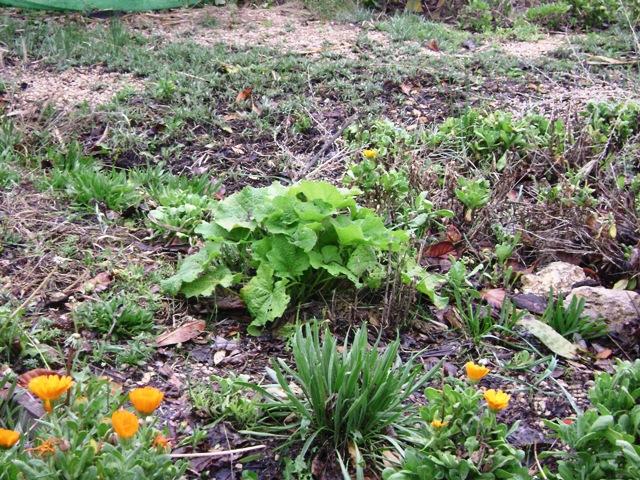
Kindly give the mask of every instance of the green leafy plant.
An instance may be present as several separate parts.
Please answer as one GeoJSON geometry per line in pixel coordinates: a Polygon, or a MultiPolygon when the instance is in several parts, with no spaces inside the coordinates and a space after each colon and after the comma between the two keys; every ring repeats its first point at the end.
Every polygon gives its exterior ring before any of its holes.
{"type": "Polygon", "coordinates": [[[534,150],[548,150],[555,155],[563,151],[566,134],[563,122],[559,120],[553,122],[541,115],[529,115],[519,119],[514,119],[510,113],[498,111],[487,114],[472,109],[457,117],[452,117],[445,120],[431,137],[429,141],[436,146],[442,145],[469,152],[471,159],[484,168],[490,168],[501,171],[508,165],[511,157],[519,158],[534,150]]]}
{"type": "Polygon", "coordinates": [[[77,306],[73,313],[73,318],[76,328],[88,328],[107,335],[124,338],[129,338],[137,334],[150,331],[154,328],[153,315],[156,308],[152,305],[142,306],[130,296],[122,293],[101,300],[84,302],[77,306]]]}
{"type": "Polygon", "coordinates": [[[570,6],[574,24],[589,29],[594,29],[603,28],[615,23],[619,20],[626,20],[624,13],[626,13],[632,22],[636,22],[640,17],[640,2],[634,0],[567,0],[570,6]]]}
{"type": "Polygon", "coordinates": [[[455,190],[455,196],[466,206],[465,218],[467,221],[471,221],[473,211],[484,206],[489,202],[491,194],[491,189],[489,181],[482,178],[470,180],[463,177],[458,178],[458,186],[455,190]]]}
{"type": "Polygon", "coordinates": [[[554,2],[550,3],[545,3],[531,7],[526,11],[525,16],[529,21],[545,27],[552,30],[556,30],[562,26],[567,25],[569,21],[569,11],[571,10],[571,6],[564,2],[554,2]]]}
{"type": "Polygon", "coordinates": [[[326,182],[303,181],[288,187],[275,183],[268,187],[259,188],[247,187],[217,203],[212,210],[212,221],[203,223],[194,230],[206,241],[202,249],[182,262],[175,275],[162,283],[170,293],[181,293],[188,297],[213,295],[217,287],[226,288],[241,284],[240,294],[253,318],[248,330],[256,335],[264,326],[283,315],[290,302],[301,302],[320,292],[330,291],[343,281],[358,287],[378,288],[386,273],[384,253],[398,252],[407,248],[407,232],[389,230],[373,211],[357,205],[354,198],[357,192],[352,190],[341,190],[326,182]]]}
{"type": "Polygon", "coordinates": [[[251,391],[245,386],[249,378],[241,375],[237,377],[232,373],[228,377],[210,376],[210,383],[197,383],[189,387],[189,396],[194,409],[200,414],[212,418],[215,423],[228,420],[238,426],[246,429],[253,427],[261,416],[260,399],[259,394],[247,395],[251,391]]]}
{"type": "Polygon", "coordinates": [[[382,348],[378,339],[372,346],[368,344],[366,326],[353,333],[352,341],[339,346],[337,339],[326,330],[321,338],[319,326],[301,327],[294,336],[292,353],[295,366],[291,367],[281,359],[273,360],[273,374],[279,388],[279,395],[271,392],[269,388],[261,388],[260,392],[269,400],[263,404],[264,411],[278,426],[268,428],[273,433],[286,433],[289,440],[285,443],[304,442],[299,458],[305,458],[309,452],[323,450],[338,457],[345,479],[349,479],[349,467],[356,471],[356,478],[364,478],[364,467],[376,448],[397,448],[405,443],[405,438],[417,418],[406,404],[408,397],[423,385],[438,371],[436,367],[427,373],[421,373],[414,356],[404,363],[398,359],[399,340],[382,348]],[[392,442],[387,433],[392,430],[397,433],[392,442]]]}
{"type": "Polygon", "coordinates": [[[549,451],[543,453],[543,457],[551,456],[558,459],[557,474],[550,474],[558,480],[595,480],[605,478],[614,478],[622,480],[632,480],[640,477],[640,359],[633,362],[619,362],[613,375],[601,372],[596,378],[594,387],[588,393],[593,406],[573,420],[567,420],[545,423],[569,449],[549,451]]]}
{"type": "Polygon", "coordinates": [[[635,102],[617,103],[612,103],[603,102],[599,103],[589,103],[581,114],[587,119],[587,130],[594,142],[599,145],[606,145],[608,144],[619,147],[632,136],[640,131],[640,104],[635,102]]]}
{"type": "Polygon", "coordinates": [[[568,306],[565,306],[564,298],[561,294],[556,301],[552,293],[550,293],[547,306],[542,316],[542,320],[563,336],[569,338],[576,334],[580,335],[583,339],[591,339],[601,337],[607,335],[607,327],[605,322],[601,320],[594,320],[582,315],[585,304],[585,299],[573,296],[568,306]]]}
{"type": "Polygon", "coordinates": [[[426,405],[419,411],[425,425],[422,435],[423,445],[420,449],[412,448],[406,451],[402,464],[399,468],[387,468],[383,473],[383,480],[422,480],[441,479],[445,480],[492,479],[507,479],[525,480],[530,478],[527,469],[523,464],[524,453],[508,443],[507,437],[518,428],[517,422],[510,427],[496,421],[495,414],[481,406],[482,393],[476,388],[468,386],[465,382],[448,377],[440,390],[430,387],[425,390],[426,405]]]}

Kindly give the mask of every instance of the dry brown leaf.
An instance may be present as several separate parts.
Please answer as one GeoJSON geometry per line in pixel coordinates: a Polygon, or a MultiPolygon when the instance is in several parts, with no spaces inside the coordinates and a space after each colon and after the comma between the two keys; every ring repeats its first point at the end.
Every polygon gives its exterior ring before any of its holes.
{"type": "Polygon", "coordinates": [[[596,358],[602,360],[608,359],[612,354],[612,350],[608,348],[604,348],[596,354],[596,358]]]}
{"type": "Polygon", "coordinates": [[[411,91],[412,87],[410,84],[406,83],[402,83],[401,85],[400,83],[400,90],[406,95],[411,95],[411,91]]]}
{"type": "Polygon", "coordinates": [[[452,242],[448,241],[443,241],[431,245],[425,249],[423,256],[432,258],[439,257],[445,257],[451,254],[455,255],[456,251],[454,246],[452,242]]]}
{"type": "Polygon", "coordinates": [[[183,325],[174,330],[165,333],[156,338],[156,343],[158,347],[173,345],[183,343],[193,339],[200,335],[205,330],[206,322],[201,320],[194,320],[183,325]]]}
{"type": "Polygon", "coordinates": [[[242,103],[251,98],[253,89],[252,87],[248,87],[244,89],[237,95],[236,99],[236,103],[242,103]]]}
{"type": "Polygon", "coordinates": [[[49,375],[59,375],[59,372],[47,369],[39,368],[37,369],[33,369],[26,372],[22,374],[18,377],[18,384],[24,388],[28,388],[27,387],[29,383],[32,379],[40,376],[49,375]]]}
{"type": "Polygon", "coordinates": [[[481,293],[481,298],[485,300],[488,304],[495,308],[500,309],[501,308],[506,296],[506,291],[502,288],[498,288],[494,289],[483,290],[481,293]]]}
{"type": "Polygon", "coordinates": [[[461,241],[462,239],[462,235],[458,228],[455,225],[451,224],[447,226],[446,232],[446,236],[447,240],[455,244],[461,241]]]}
{"type": "Polygon", "coordinates": [[[86,294],[89,293],[99,293],[107,290],[113,279],[109,272],[101,272],[91,279],[86,282],[80,287],[79,291],[86,294]]]}
{"type": "Polygon", "coordinates": [[[224,350],[218,350],[220,351],[216,351],[213,357],[213,359],[214,365],[218,365],[225,359],[226,355],[226,351],[224,350]]]}
{"type": "Polygon", "coordinates": [[[426,43],[426,48],[430,50],[435,52],[439,52],[441,51],[439,47],[438,42],[434,39],[433,39],[426,43]]]}

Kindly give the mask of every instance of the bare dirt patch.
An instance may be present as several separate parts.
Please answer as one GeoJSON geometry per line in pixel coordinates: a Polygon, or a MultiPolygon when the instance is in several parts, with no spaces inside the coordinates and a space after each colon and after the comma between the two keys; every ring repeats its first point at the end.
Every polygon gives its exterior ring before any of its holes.
{"type": "Polygon", "coordinates": [[[381,32],[366,30],[357,25],[332,22],[320,19],[298,2],[289,2],[285,4],[270,8],[220,8],[212,6],[175,12],[129,16],[125,21],[138,30],[163,37],[170,41],[181,40],[191,40],[199,44],[210,46],[222,43],[238,47],[250,47],[257,46],[278,48],[287,53],[314,54],[326,51],[349,52],[356,43],[359,35],[366,33],[369,40],[384,44],[389,41],[387,35],[381,32]]]}
{"type": "Polygon", "coordinates": [[[144,85],[143,81],[128,74],[105,71],[101,68],[71,68],[61,72],[51,72],[39,66],[24,65],[19,67],[7,68],[0,70],[0,74],[9,85],[8,91],[5,99],[10,106],[7,115],[12,116],[29,117],[41,111],[45,106],[50,105],[66,112],[85,101],[91,109],[107,102],[119,91],[126,87],[130,87],[137,91],[143,90],[144,85]]]}
{"type": "Polygon", "coordinates": [[[506,54],[525,59],[536,59],[546,55],[567,44],[568,38],[566,35],[550,35],[536,41],[527,41],[503,43],[499,45],[500,49],[506,54]]]}

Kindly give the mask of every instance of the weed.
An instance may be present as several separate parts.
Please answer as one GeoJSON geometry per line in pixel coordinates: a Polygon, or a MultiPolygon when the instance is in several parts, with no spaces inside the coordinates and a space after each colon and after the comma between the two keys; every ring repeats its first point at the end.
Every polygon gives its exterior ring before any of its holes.
{"type": "Polygon", "coordinates": [[[425,374],[420,374],[412,358],[405,363],[400,362],[397,357],[399,345],[397,340],[381,350],[379,340],[369,347],[366,327],[362,327],[354,333],[352,342],[339,347],[336,339],[326,330],[321,341],[319,326],[315,324],[298,330],[293,341],[294,367],[289,367],[281,358],[273,361],[274,374],[284,398],[269,393],[268,389],[260,389],[271,401],[264,404],[265,413],[278,423],[285,422],[279,427],[273,427],[271,431],[286,431],[289,437],[287,444],[305,441],[300,454],[302,458],[315,449],[324,446],[329,446],[329,451],[334,450],[345,473],[349,464],[357,473],[357,477],[362,478],[366,458],[384,445],[391,447],[404,443],[403,434],[416,421],[404,404],[408,397],[433,376],[436,368],[425,374]],[[392,429],[397,435],[391,445],[386,434],[392,429]],[[301,391],[296,393],[291,385],[296,385],[301,391]],[[287,418],[295,420],[289,424],[287,418]]]}
{"type": "Polygon", "coordinates": [[[601,337],[607,334],[607,327],[605,322],[601,320],[593,320],[582,315],[585,304],[585,299],[573,296],[568,306],[565,306],[564,298],[561,294],[556,301],[550,292],[547,307],[541,319],[564,337],[571,338],[576,334],[585,339],[591,339],[601,337]]]}
{"type": "Polygon", "coordinates": [[[416,41],[421,42],[435,40],[441,49],[447,51],[453,51],[458,50],[464,41],[468,39],[468,34],[460,31],[441,23],[427,21],[417,15],[409,14],[399,14],[375,25],[379,30],[387,32],[394,41],[416,41]]]}
{"type": "Polygon", "coordinates": [[[248,377],[242,376],[237,377],[232,374],[228,377],[211,376],[210,383],[197,383],[189,387],[189,396],[194,409],[200,414],[212,419],[217,423],[221,421],[230,421],[239,428],[250,429],[256,424],[262,414],[259,395],[255,394],[251,397],[246,396],[250,391],[247,386],[248,377]]]}
{"type": "Polygon", "coordinates": [[[581,414],[573,421],[544,422],[569,449],[543,452],[543,457],[553,457],[559,460],[557,478],[572,480],[576,479],[593,480],[613,477],[623,480],[632,480],[640,476],[640,459],[638,458],[640,431],[638,419],[640,415],[640,359],[633,362],[619,362],[613,375],[602,372],[596,377],[594,387],[588,392],[593,407],[581,414]]]}
{"type": "Polygon", "coordinates": [[[460,177],[458,180],[458,186],[455,190],[455,194],[459,201],[465,205],[466,209],[465,218],[467,221],[471,221],[473,211],[484,206],[489,202],[491,194],[491,189],[489,181],[483,178],[471,180],[460,177]]]}
{"type": "Polygon", "coordinates": [[[383,253],[405,251],[408,237],[405,231],[387,229],[380,217],[370,210],[357,205],[355,199],[356,191],[341,190],[326,182],[303,181],[288,187],[275,183],[269,187],[259,188],[247,187],[216,204],[212,212],[213,222],[203,223],[194,230],[207,241],[203,249],[184,260],[175,275],[163,282],[165,289],[174,294],[179,292],[188,297],[212,295],[217,287],[228,288],[237,284],[243,284],[240,293],[254,319],[247,330],[256,335],[265,325],[282,316],[291,301],[303,301],[320,292],[332,290],[342,282],[347,281],[356,287],[378,288],[385,276],[383,253]]]}
{"type": "Polygon", "coordinates": [[[97,331],[102,334],[125,338],[133,337],[137,334],[151,331],[154,326],[153,321],[154,307],[149,305],[143,307],[130,297],[125,294],[119,294],[103,300],[83,302],[73,311],[73,319],[77,330],[81,328],[88,328],[97,331]]]}
{"type": "Polygon", "coordinates": [[[569,4],[562,2],[556,2],[552,3],[546,3],[529,8],[525,14],[527,19],[532,22],[543,26],[551,30],[556,30],[561,27],[568,24],[569,16],[569,12],[572,8],[569,4]]]}

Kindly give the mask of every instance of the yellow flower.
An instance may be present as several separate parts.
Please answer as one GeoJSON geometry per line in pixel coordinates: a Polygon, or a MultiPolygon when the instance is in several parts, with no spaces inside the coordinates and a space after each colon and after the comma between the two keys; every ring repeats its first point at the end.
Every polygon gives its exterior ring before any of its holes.
{"type": "Polygon", "coordinates": [[[431,422],[431,426],[437,429],[439,429],[448,425],[449,422],[438,420],[434,420],[431,422]]]}
{"type": "Polygon", "coordinates": [[[468,378],[473,382],[478,382],[487,375],[490,371],[489,369],[483,366],[475,364],[475,363],[470,361],[465,364],[466,373],[468,378]]]}
{"type": "Polygon", "coordinates": [[[43,375],[31,379],[28,384],[28,389],[44,402],[44,409],[48,412],[52,411],[51,401],[57,399],[73,386],[73,381],[70,376],[48,375],[43,375]]]}
{"type": "Polygon", "coordinates": [[[377,158],[378,154],[379,153],[375,150],[371,149],[366,149],[362,151],[362,155],[366,158],[369,159],[373,159],[377,158]]]}
{"type": "Polygon", "coordinates": [[[139,421],[136,415],[126,410],[120,409],[113,413],[111,417],[113,429],[120,438],[125,439],[131,438],[133,436],[137,433],[139,426],[139,421]]]}
{"type": "Polygon", "coordinates": [[[129,399],[137,411],[146,415],[153,413],[159,406],[163,399],[164,395],[159,389],[152,387],[145,387],[141,388],[137,388],[129,392],[129,399]]]}
{"type": "Polygon", "coordinates": [[[507,408],[511,396],[500,390],[489,389],[484,394],[484,398],[488,406],[492,411],[497,412],[507,408]]]}
{"type": "Polygon", "coordinates": [[[0,447],[6,448],[10,448],[15,445],[18,441],[20,437],[20,433],[14,430],[2,429],[0,427],[0,447]]]}
{"type": "Polygon", "coordinates": [[[170,447],[170,443],[168,439],[163,435],[159,432],[154,439],[153,444],[153,446],[162,450],[168,450],[170,447]]]}

